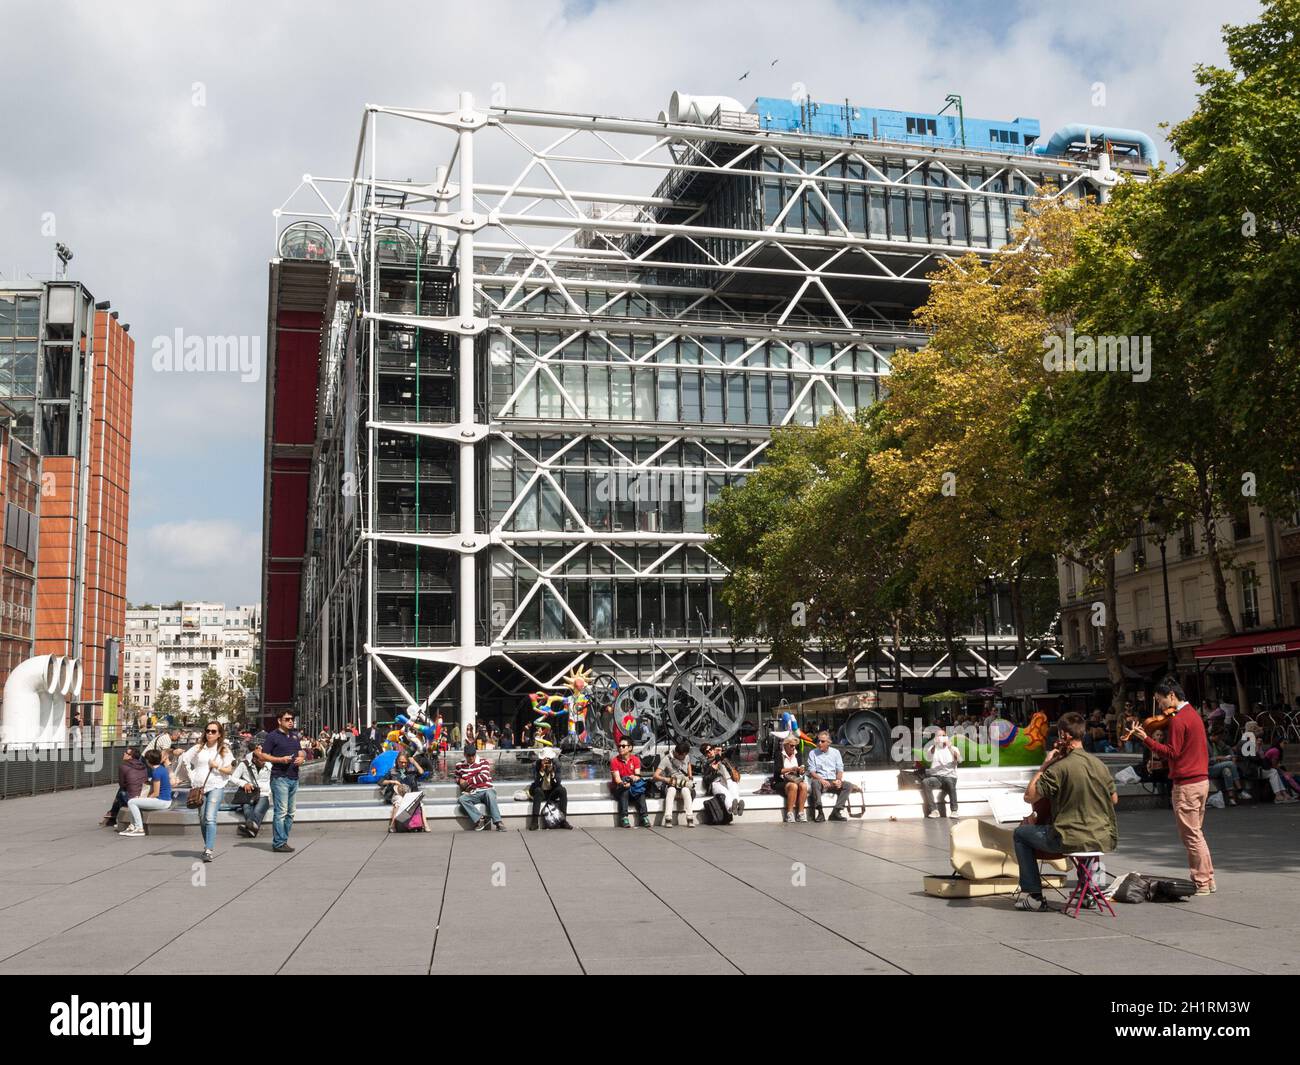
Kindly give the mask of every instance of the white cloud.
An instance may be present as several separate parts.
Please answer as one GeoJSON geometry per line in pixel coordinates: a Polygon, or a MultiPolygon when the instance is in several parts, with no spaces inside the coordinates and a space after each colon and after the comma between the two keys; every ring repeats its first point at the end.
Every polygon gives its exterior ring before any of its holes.
{"type": "Polygon", "coordinates": [[[253,602],[258,599],[260,534],[229,520],[191,519],[161,522],[134,532],[129,545],[128,574],[128,596],[133,602],[182,599],[208,599],[231,602],[253,602]]]}

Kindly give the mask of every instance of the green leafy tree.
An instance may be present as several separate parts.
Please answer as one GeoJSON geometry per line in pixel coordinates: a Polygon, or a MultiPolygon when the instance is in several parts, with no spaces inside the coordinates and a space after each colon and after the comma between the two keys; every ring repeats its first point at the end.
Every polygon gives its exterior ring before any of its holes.
{"type": "Polygon", "coordinates": [[[726,488],[710,512],[711,551],[730,571],[721,591],[740,637],[761,637],[770,643],[774,658],[789,668],[802,669],[802,662],[816,647],[828,648],[845,667],[845,679],[852,688],[859,658],[888,640],[900,643],[926,631],[928,615],[916,599],[913,569],[901,550],[905,522],[876,484],[870,459],[879,444],[876,432],[864,422],[832,416],[811,427],[788,427],[775,432],[763,465],[740,486],[726,488]]]}
{"type": "Polygon", "coordinates": [[[1043,271],[1068,259],[1076,232],[1088,224],[1099,209],[1075,201],[1065,205],[1045,196],[1032,204],[1019,229],[1016,244],[988,263],[972,253],[934,273],[928,299],[915,318],[931,335],[924,349],[895,353],[887,396],[872,414],[885,446],[873,459],[874,470],[908,520],[905,542],[916,563],[920,586],[950,599],[963,586],[969,599],[987,579],[1009,586],[1019,657],[1025,656],[1029,639],[1043,630],[1043,594],[1055,598],[1053,555],[1064,518],[1013,440],[1014,422],[1008,417],[1046,377],[1043,362],[1044,336],[1054,328],[1043,302],[1043,271]]]}
{"type": "Polygon", "coordinates": [[[200,717],[206,719],[227,720],[227,706],[221,676],[215,668],[210,666],[204,669],[200,679],[200,693],[194,704],[195,711],[200,717]]]}
{"type": "Polygon", "coordinates": [[[248,693],[256,689],[259,675],[256,666],[249,666],[242,670],[236,680],[234,688],[227,691],[224,696],[224,709],[225,719],[233,723],[240,723],[248,720],[247,701],[248,693]]]}
{"type": "Polygon", "coordinates": [[[163,678],[159,682],[153,705],[154,713],[160,720],[167,717],[177,720],[180,712],[179,683],[175,678],[163,678]]]}

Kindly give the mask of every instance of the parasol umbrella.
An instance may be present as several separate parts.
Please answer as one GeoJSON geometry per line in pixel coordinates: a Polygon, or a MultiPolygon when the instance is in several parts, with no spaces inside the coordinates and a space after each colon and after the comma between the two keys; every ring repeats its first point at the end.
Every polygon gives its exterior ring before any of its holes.
{"type": "Polygon", "coordinates": [[[948,690],[923,697],[922,702],[944,702],[963,701],[966,697],[964,693],[948,690]]]}

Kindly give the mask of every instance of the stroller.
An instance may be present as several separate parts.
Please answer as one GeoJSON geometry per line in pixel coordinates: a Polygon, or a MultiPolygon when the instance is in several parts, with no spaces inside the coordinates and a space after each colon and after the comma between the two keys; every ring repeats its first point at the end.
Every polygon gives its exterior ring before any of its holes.
{"type": "MultiPolygon", "coordinates": [[[[428,826],[423,810],[423,794],[418,791],[399,792],[393,800],[388,832],[429,832],[428,826]]],[[[399,790],[404,788],[403,784],[398,786],[399,790]]]]}

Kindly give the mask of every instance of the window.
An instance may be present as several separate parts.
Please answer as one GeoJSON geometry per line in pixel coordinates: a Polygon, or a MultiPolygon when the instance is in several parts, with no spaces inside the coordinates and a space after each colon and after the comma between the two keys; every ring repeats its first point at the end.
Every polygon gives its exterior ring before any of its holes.
{"type": "Polygon", "coordinates": [[[1259,626],[1260,622],[1259,607],[1259,579],[1253,564],[1242,569],[1241,574],[1242,602],[1242,627],[1251,628],[1259,626]]]}
{"type": "Polygon", "coordinates": [[[937,129],[936,120],[919,117],[907,117],[906,122],[907,133],[911,135],[927,135],[932,136],[936,135],[937,129]]]}

